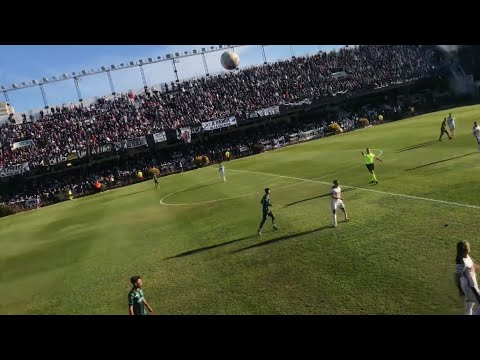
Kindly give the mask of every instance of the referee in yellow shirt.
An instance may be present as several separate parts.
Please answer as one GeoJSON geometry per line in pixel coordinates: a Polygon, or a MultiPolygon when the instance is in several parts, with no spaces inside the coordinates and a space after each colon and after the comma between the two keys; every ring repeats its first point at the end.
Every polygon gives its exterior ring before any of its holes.
{"type": "Polygon", "coordinates": [[[225,154],[225,157],[227,161],[230,161],[230,155],[231,155],[229,150],[227,150],[225,154]]]}
{"type": "Polygon", "coordinates": [[[375,174],[375,166],[374,162],[375,160],[379,161],[383,163],[383,161],[374,154],[373,154],[369,148],[366,149],[366,155],[362,150],[362,156],[364,157],[366,166],[369,171],[372,175],[371,183],[379,184],[375,174]]]}

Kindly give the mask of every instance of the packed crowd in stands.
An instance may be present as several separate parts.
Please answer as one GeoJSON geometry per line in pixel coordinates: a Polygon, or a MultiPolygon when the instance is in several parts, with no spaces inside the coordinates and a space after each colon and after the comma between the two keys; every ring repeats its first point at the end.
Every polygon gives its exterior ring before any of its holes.
{"type": "Polygon", "coordinates": [[[31,167],[37,166],[46,158],[65,156],[71,151],[85,149],[89,146],[102,145],[150,134],[167,129],[175,129],[182,126],[198,125],[202,122],[234,115],[240,121],[250,112],[281,104],[309,99],[313,101],[343,93],[356,93],[363,90],[377,88],[429,76],[441,60],[441,55],[433,47],[412,45],[393,45],[383,46],[369,45],[328,53],[322,52],[314,56],[297,58],[211,77],[185,81],[160,90],[147,91],[143,94],[123,94],[107,100],[103,98],[88,106],[65,106],[52,108],[27,121],[11,121],[0,126],[0,167],[29,162],[31,167]],[[32,139],[35,145],[11,149],[14,142],[32,139]],[[341,74],[334,77],[334,73],[341,74]]]}
{"type": "Polygon", "coordinates": [[[256,127],[237,132],[231,132],[211,137],[204,141],[167,149],[155,154],[148,152],[132,155],[126,159],[118,161],[114,164],[109,163],[93,165],[87,169],[72,169],[67,172],[62,172],[33,180],[21,186],[22,191],[1,194],[0,202],[16,204],[20,207],[24,206],[25,200],[40,197],[42,206],[58,202],[58,194],[65,193],[71,190],[75,197],[92,194],[99,190],[94,187],[97,181],[103,184],[106,190],[140,181],[137,177],[138,171],[144,172],[146,180],[150,178],[148,170],[153,167],[160,169],[161,176],[192,169],[202,165],[195,162],[197,155],[206,156],[211,162],[216,163],[223,161],[227,150],[236,158],[252,155],[256,144],[271,143],[275,139],[284,137],[287,145],[289,134],[305,132],[316,129],[320,130],[320,137],[328,133],[328,126],[334,122],[338,123],[345,132],[360,128],[359,119],[365,117],[372,119],[378,118],[378,114],[385,114],[390,117],[396,112],[404,114],[410,110],[407,105],[396,100],[389,103],[373,105],[365,105],[354,111],[346,109],[321,116],[310,121],[302,122],[272,122],[260,128],[256,127]]]}

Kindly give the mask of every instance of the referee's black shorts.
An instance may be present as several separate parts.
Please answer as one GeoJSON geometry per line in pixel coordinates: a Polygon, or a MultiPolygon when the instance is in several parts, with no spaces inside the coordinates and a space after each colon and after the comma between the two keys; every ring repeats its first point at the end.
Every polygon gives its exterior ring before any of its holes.
{"type": "Polygon", "coordinates": [[[372,164],[366,164],[367,169],[371,172],[375,170],[375,166],[373,162],[372,164]]]}

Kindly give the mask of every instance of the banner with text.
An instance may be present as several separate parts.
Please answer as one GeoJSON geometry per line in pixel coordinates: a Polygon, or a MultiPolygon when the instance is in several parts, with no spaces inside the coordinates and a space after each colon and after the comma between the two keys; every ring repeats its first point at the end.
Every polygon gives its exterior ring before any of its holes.
{"type": "Polygon", "coordinates": [[[282,105],[290,107],[293,107],[305,105],[311,105],[312,103],[312,101],[308,99],[305,99],[305,100],[297,102],[287,103],[282,103],[282,105]]]}
{"type": "Polygon", "coordinates": [[[0,177],[8,177],[18,175],[30,171],[29,165],[28,161],[24,163],[15,165],[0,169],[0,177]]]}
{"type": "Polygon", "coordinates": [[[324,136],[324,133],[323,128],[319,128],[311,130],[304,132],[300,131],[299,133],[290,134],[288,135],[290,143],[294,143],[302,141],[308,141],[314,139],[319,138],[324,136]]]}
{"type": "Polygon", "coordinates": [[[261,117],[272,116],[280,114],[279,106],[275,106],[271,107],[255,111],[251,112],[250,111],[247,115],[247,119],[256,118],[261,117]]]}
{"type": "Polygon", "coordinates": [[[87,149],[78,150],[76,153],[76,158],[75,155],[75,151],[66,156],[70,158],[67,160],[71,160],[77,158],[83,158],[89,155],[95,155],[109,152],[113,151],[113,145],[111,144],[104,144],[106,145],[95,146],[91,146],[87,149]]]}
{"type": "Polygon", "coordinates": [[[18,142],[13,143],[12,148],[13,150],[19,148],[30,146],[33,146],[34,144],[33,140],[29,139],[30,140],[25,140],[18,142]]]}
{"type": "Polygon", "coordinates": [[[167,137],[165,131],[164,131],[157,133],[153,134],[153,138],[155,143],[158,143],[167,141],[167,137]]]}
{"type": "Polygon", "coordinates": [[[237,124],[236,116],[232,116],[227,118],[222,119],[214,120],[202,123],[202,127],[204,131],[210,131],[226,127],[232,126],[237,124]]]}
{"type": "Polygon", "coordinates": [[[116,152],[117,151],[129,149],[138,147],[143,146],[147,146],[147,141],[145,136],[141,136],[141,137],[129,139],[114,143],[116,152]]]}

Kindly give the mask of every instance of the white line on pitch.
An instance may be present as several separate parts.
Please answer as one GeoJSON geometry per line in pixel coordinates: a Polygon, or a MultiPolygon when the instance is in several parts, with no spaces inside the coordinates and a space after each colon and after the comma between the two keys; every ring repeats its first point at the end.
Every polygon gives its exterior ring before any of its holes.
{"type": "MultiPolygon", "coordinates": [[[[263,192],[256,192],[229,197],[216,199],[197,202],[191,203],[165,203],[164,200],[171,196],[175,194],[192,188],[195,185],[189,185],[189,186],[182,188],[163,197],[160,201],[160,205],[171,206],[190,206],[204,204],[213,203],[228,200],[244,197],[260,194],[263,192]]],[[[319,179],[337,174],[348,171],[361,165],[362,164],[358,164],[351,167],[332,173],[328,174],[312,179],[301,179],[301,181],[295,183],[272,188],[276,190],[298,185],[307,182],[315,182],[316,179],[319,179]]],[[[371,149],[374,150],[378,150],[380,153],[376,156],[381,156],[383,153],[383,151],[378,149],[371,149]]],[[[210,180],[206,181],[196,185],[201,185],[210,182],[210,180]]],[[[281,175],[267,174],[268,175],[279,177],[283,177],[281,175]]],[[[241,170],[228,169],[234,171],[242,172],[241,170]]],[[[263,174],[262,172],[258,174],[263,174]]],[[[317,183],[321,182],[316,181],[317,183]]],[[[347,186],[341,185],[345,187],[347,186]]]]}
{"type": "MultiPolygon", "coordinates": [[[[342,185],[342,187],[347,188],[358,189],[358,190],[382,194],[407,198],[445,204],[463,207],[476,209],[480,209],[480,206],[460,203],[447,201],[428,198],[396,193],[389,192],[358,187],[354,186],[342,185]]],[[[283,178],[317,183],[327,185],[331,185],[331,182],[324,182],[312,179],[305,179],[301,178],[282,175],[260,172],[245,170],[236,170],[230,169],[230,171],[243,172],[247,173],[267,175],[283,178]]]]}

